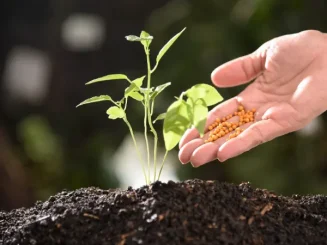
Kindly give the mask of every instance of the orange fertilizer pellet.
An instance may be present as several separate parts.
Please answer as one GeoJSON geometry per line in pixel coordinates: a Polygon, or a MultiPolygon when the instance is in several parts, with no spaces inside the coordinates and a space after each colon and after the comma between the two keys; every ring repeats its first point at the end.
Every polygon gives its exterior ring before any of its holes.
{"type": "Polygon", "coordinates": [[[216,141],[216,140],[225,136],[225,135],[229,134],[227,140],[234,138],[241,134],[243,131],[243,129],[239,127],[244,124],[249,123],[254,121],[254,114],[256,111],[256,109],[248,110],[245,109],[243,105],[239,105],[237,111],[220,119],[221,118],[216,118],[214,122],[208,127],[209,131],[211,131],[207,140],[205,140],[205,143],[216,141]],[[227,120],[231,119],[233,117],[237,117],[238,116],[240,121],[236,122],[228,122],[227,120]]]}

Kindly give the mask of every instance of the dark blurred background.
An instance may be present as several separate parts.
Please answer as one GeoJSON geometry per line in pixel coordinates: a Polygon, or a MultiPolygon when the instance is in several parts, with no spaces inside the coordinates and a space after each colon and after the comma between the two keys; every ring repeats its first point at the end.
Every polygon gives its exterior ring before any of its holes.
{"type": "MultiPolygon", "coordinates": [[[[125,124],[120,120],[109,121],[105,113],[109,105],[105,103],[74,108],[79,102],[94,95],[107,94],[119,98],[124,91],[125,81],[108,82],[86,87],[84,82],[111,73],[124,73],[133,78],[144,74],[146,65],[142,47],[138,44],[125,41],[125,36],[131,34],[137,35],[144,29],[154,36],[152,48],[153,59],[164,43],[183,28],[187,30],[163,59],[153,81],[154,86],[171,80],[172,84],[160,97],[156,113],[161,113],[182,91],[199,82],[211,83],[210,74],[215,67],[229,60],[253,51],[264,42],[281,35],[299,32],[310,28],[327,32],[326,0],[307,1],[303,0],[278,1],[274,0],[155,0],[121,0],[117,1],[99,0],[39,0],[31,1],[5,0],[1,9],[0,84],[0,209],[8,210],[19,207],[32,205],[36,200],[43,200],[63,189],[73,189],[90,186],[105,188],[135,186],[143,184],[143,176],[135,156],[125,124]]],[[[256,187],[270,189],[285,195],[317,193],[327,194],[327,153],[326,116],[322,115],[301,131],[274,140],[223,164],[211,163],[197,169],[179,164],[176,150],[170,153],[162,180],[183,180],[192,178],[215,179],[236,183],[249,181],[256,187]]],[[[143,133],[142,110],[138,104],[130,103],[132,113],[128,116],[136,132],[143,133]]],[[[226,99],[237,95],[243,87],[218,90],[226,99]]],[[[161,135],[161,123],[157,125],[161,135]]]]}

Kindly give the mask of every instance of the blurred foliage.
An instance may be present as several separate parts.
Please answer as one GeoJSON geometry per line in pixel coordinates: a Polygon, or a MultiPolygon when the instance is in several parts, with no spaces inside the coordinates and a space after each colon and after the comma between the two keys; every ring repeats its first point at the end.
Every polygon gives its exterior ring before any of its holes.
{"type": "MultiPolygon", "coordinates": [[[[158,98],[156,113],[162,113],[175,98],[183,91],[197,83],[211,83],[210,76],[213,69],[227,61],[252,52],[265,42],[275,37],[314,28],[323,32],[327,29],[326,1],[321,0],[312,1],[298,0],[210,0],[206,1],[192,0],[149,1],[136,4],[129,1],[117,1],[119,2],[75,0],[68,4],[64,1],[49,2],[46,13],[39,4],[33,11],[38,11],[41,19],[34,18],[32,13],[24,15],[24,9],[17,6],[16,17],[21,16],[19,20],[13,23],[8,43],[23,43],[43,49],[51,57],[52,67],[52,78],[47,101],[41,106],[34,107],[27,104],[18,104],[4,111],[4,122],[13,138],[17,138],[15,145],[19,149],[19,154],[29,175],[38,198],[45,198],[63,188],[76,188],[93,185],[105,188],[116,187],[120,184],[115,174],[106,172],[102,160],[103,154],[113,154],[128,132],[127,128],[120,126],[120,122],[111,122],[102,114],[108,107],[100,106],[77,110],[75,106],[90,95],[102,94],[109,89],[105,84],[85,90],[84,83],[96,77],[112,73],[125,73],[132,77],[137,77],[145,72],[146,66],[141,47],[128,44],[124,39],[125,35],[134,34],[138,35],[142,28],[154,36],[151,53],[156,54],[168,39],[183,28],[187,27],[186,31],[162,60],[159,68],[153,79],[153,86],[172,81],[171,86],[158,98]],[[75,12],[88,12],[101,15],[107,23],[107,38],[101,50],[77,53],[65,49],[60,38],[60,27],[65,18],[75,12]],[[19,38],[19,32],[29,36],[13,41],[11,37],[19,38]],[[34,26],[36,31],[29,33],[24,29],[34,26]]],[[[176,155],[176,164],[180,179],[199,178],[235,182],[249,181],[256,187],[271,189],[282,194],[302,193],[327,193],[327,134],[323,131],[312,136],[304,136],[294,133],[275,139],[221,165],[216,161],[196,169],[189,165],[181,166],[177,159],[177,150],[172,153],[176,155]]],[[[129,118],[136,131],[142,131],[142,108],[134,105],[129,105],[134,117],[129,118]]],[[[246,85],[233,88],[218,89],[225,99],[237,95],[246,85]]],[[[123,93],[123,84],[115,83],[108,93],[114,96],[123,93]]],[[[322,115],[323,129],[327,126],[326,116],[322,115]]],[[[162,123],[156,125],[161,132],[162,123]]]]}
{"type": "Polygon", "coordinates": [[[62,142],[58,138],[53,132],[51,128],[44,118],[35,116],[30,116],[23,120],[18,127],[18,136],[22,143],[23,149],[26,155],[31,161],[35,163],[30,169],[33,176],[39,176],[33,180],[35,180],[34,184],[36,188],[38,196],[47,196],[52,193],[52,186],[56,186],[63,174],[63,154],[64,154],[62,142]]]}

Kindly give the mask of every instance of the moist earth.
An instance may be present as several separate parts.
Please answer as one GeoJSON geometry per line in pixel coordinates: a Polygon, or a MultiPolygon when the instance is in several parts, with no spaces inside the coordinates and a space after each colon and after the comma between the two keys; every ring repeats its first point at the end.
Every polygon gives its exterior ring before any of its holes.
{"type": "Polygon", "coordinates": [[[132,244],[147,244],[151,245],[162,244],[168,245],[181,244],[199,245],[206,244],[292,244],[296,245],[309,244],[327,244],[327,197],[322,195],[310,196],[302,196],[294,195],[290,197],[280,196],[270,191],[252,188],[248,183],[237,185],[215,181],[190,180],[176,183],[171,181],[167,183],[158,182],[136,189],[130,187],[126,190],[113,189],[107,190],[92,187],[79,189],[74,191],[63,191],[43,202],[37,202],[33,207],[13,210],[9,212],[0,212],[0,244],[33,244],[85,244],[92,245],[113,244],[117,245],[132,244]]]}

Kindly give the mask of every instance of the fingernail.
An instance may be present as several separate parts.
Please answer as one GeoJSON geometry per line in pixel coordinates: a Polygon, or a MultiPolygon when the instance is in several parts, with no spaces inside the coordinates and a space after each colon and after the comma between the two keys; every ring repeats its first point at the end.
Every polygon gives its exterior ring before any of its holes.
{"type": "Polygon", "coordinates": [[[193,168],[198,168],[198,166],[191,162],[190,162],[193,168]]]}
{"type": "Polygon", "coordinates": [[[218,158],[220,157],[216,158],[219,160],[217,161],[223,162],[227,160],[228,159],[218,158]]]}
{"type": "Polygon", "coordinates": [[[182,165],[184,165],[188,163],[189,162],[183,162],[183,161],[179,159],[182,165]]]}

